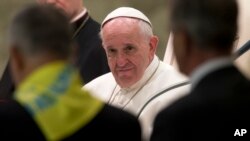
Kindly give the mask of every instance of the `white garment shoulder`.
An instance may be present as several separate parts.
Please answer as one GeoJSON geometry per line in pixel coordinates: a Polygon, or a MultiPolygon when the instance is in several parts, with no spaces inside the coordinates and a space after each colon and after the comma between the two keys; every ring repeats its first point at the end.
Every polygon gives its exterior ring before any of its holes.
{"type": "Polygon", "coordinates": [[[91,92],[92,95],[98,98],[99,98],[104,101],[105,101],[106,103],[109,98],[110,92],[111,94],[113,89],[116,85],[116,82],[111,72],[110,72],[108,73],[107,73],[96,78],[91,81],[83,86],[83,89],[85,89],[91,92]]]}

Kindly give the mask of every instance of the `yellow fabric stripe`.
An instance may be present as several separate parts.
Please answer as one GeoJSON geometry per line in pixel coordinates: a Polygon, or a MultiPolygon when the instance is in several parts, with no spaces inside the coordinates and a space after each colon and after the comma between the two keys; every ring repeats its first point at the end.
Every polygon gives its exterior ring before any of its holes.
{"type": "Polygon", "coordinates": [[[100,110],[104,106],[102,102],[94,98],[86,91],[81,90],[81,86],[82,88],[80,77],[73,67],[68,65],[64,62],[56,62],[43,66],[30,75],[18,88],[15,94],[15,99],[24,106],[33,117],[37,123],[47,139],[53,141],[60,140],[68,136],[69,136],[92,120],[100,110]]]}

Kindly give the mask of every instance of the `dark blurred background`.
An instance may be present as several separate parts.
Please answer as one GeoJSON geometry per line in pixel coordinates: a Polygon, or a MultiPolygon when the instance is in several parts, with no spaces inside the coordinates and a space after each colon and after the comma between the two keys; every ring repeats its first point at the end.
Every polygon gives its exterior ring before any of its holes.
{"type": "MultiPolygon", "coordinates": [[[[153,25],[154,33],[159,37],[160,41],[157,51],[158,56],[163,59],[165,51],[167,39],[168,39],[168,32],[169,34],[167,23],[167,4],[166,0],[84,0],[84,3],[88,10],[91,16],[95,19],[100,22],[104,19],[107,14],[116,8],[122,6],[130,6],[140,10],[149,17],[153,25]]],[[[6,40],[8,23],[9,23],[13,15],[19,9],[29,3],[35,3],[37,0],[1,0],[0,9],[0,15],[1,19],[0,26],[0,79],[8,59],[8,55],[7,42],[6,40]]]]}

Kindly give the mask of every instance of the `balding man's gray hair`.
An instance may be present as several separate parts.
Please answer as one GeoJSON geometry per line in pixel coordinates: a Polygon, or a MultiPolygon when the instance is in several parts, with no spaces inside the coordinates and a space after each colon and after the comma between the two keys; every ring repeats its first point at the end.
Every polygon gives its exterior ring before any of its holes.
{"type": "Polygon", "coordinates": [[[71,43],[72,31],[70,26],[69,19],[60,11],[54,7],[49,5],[34,5],[32,4],[17,13],[14,17],[11,23],[9,30],[9,44],[15,44],[22,53],[28,56],[35,55],[41,53],[53,53],[53,55],[61,57],[68,57],[71,51],[71,43]]]}
{"type": "MultiPolygon", "coordinates": [[[[143,20],[130,17],[121,17],[124,18],[129,18],[134,20],[135,22],[136,20],[135,25],[137,24],[139,27],[139,29],[141,33],[141,35],[145,37],[148,42],[153,35],[153,30],[150,24],[149,24],[143,20]]],[[[102,34],[103,30],[102,32],[103,26],[100,31],[100,38],[103,39],[103,32],[102,34]]],[[[108,22],[116,19],[119,17],[112,19],[107,22],[108,24],[108,22]]],[[[121,18],[120,16],[119,18],[121,18]]]]}
{"type": "Polygon", "coordinates": [[[102,32],[102,28],[109,22],[118,18],[127,18],[134,19],[138,25],[143,36],[145,36],[148,41],[153,35],[153,32],[152,25],[150,21],[146,15],[140,11],[134,8],[130,7],[119,7],[108,14],[104,19],[101,25],[101,29],[100,34],[101,40],[103,35],[102,32]]]}

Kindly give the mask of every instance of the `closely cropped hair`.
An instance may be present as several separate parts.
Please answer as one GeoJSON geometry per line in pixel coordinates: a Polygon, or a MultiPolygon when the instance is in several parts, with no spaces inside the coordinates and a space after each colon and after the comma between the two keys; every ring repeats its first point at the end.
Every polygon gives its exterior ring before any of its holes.
{"type": "Polygon", "coordinates": [[[175,31],[182,28],[186,30],[191,37],[199,44],[203,46],[203,47],[212,46],[216,47],[217,49],[222,48],[230,48],[235,40],[237,32],[237,28],[238,8],[236,0],[170,0],[170,24],[173,31],[175,31]]]}
{"type": "Polygon", "coordinates": [[[9,31],[9,40],[10,44],[16,44],[19,48],[20,51],[26,55],[35,55],[42,52],[53,53],[53,55],[60,57],[69,57],[71,50],[71,46],[72,30],[70,26],[69,19],[60,11],[54,7],[50,5],[41,5],[33,4],[28,6],[15,15],[11,23],[9,31]]]}

